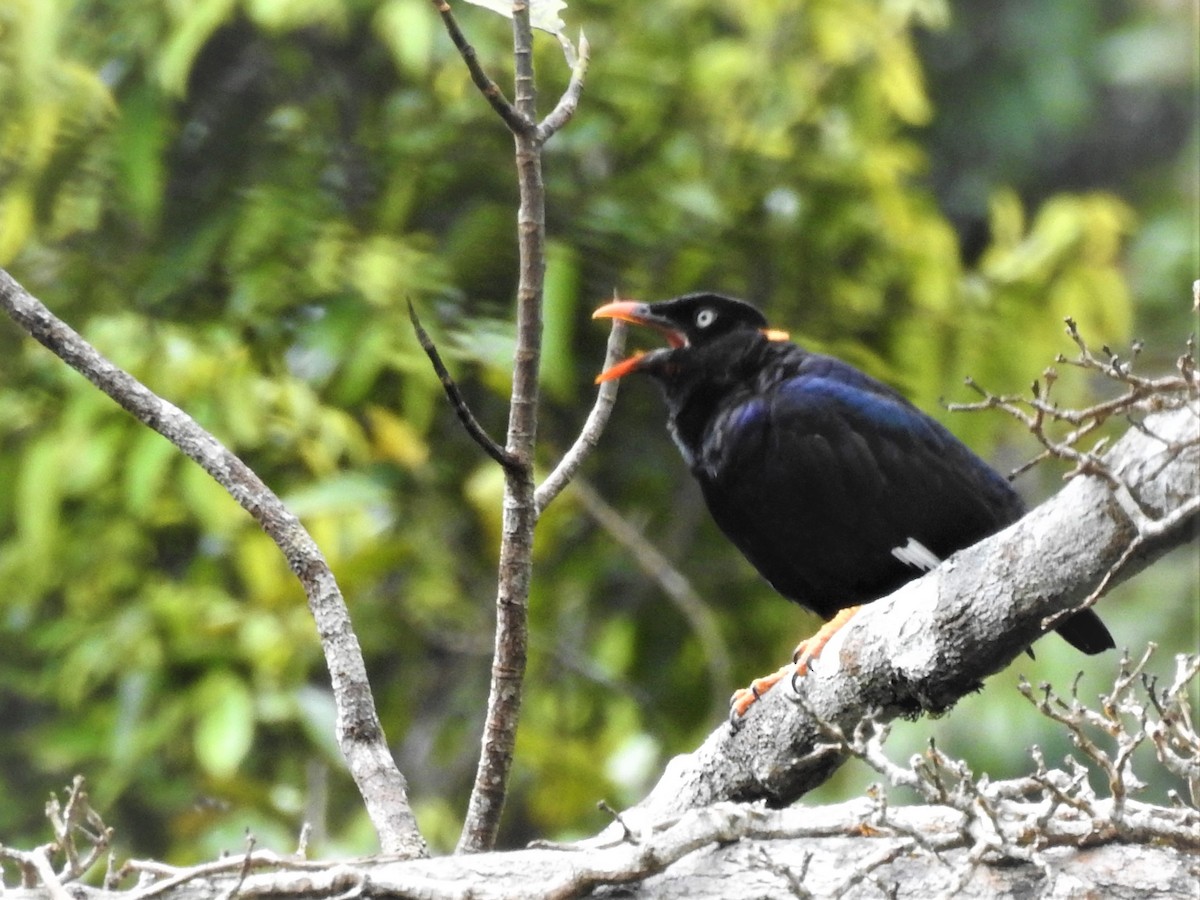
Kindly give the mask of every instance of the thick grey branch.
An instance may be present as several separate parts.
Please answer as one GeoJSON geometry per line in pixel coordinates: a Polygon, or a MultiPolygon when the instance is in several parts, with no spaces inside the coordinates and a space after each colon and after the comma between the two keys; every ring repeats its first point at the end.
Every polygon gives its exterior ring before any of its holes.
{"type": "Polygon", "coordinates": [[[1077,477],[1056,496],[1001,533],[953,556],[934,572],[863,609],[825,650],[815,671],[800,681],[804,704],[791,703],[787,690],[774,689],[755,705],[738,732],[722,725],[695,752],[675,758],[650,796],[624,815],[627,822],[653,821],[722,800],[764,800],[772,806],[788,804],[829,776],[846,757],[830,747],[814,716],[847,729],[872,712],[884,720],[903,714],[945,709],[1010,662],[1043,632],[1045,618],[1081,604],[1134,542],[1141,542],[1110,585],[1129,577],[1163,553],[1195,536],[1200,513],[1193,506],[1186,516],[1173,516],[1200,492],[1200,446],[1191,443],[1180,452],[1168,451],[1162,440],[1184,445],[1197,426],[1195,404],[1146,419],[1150,432],[1132,428],[1105,457],[1105,464],[1138,499],[1139,506],[1173,527],[1143,539],[1101,478],[1077,477]]]}
{"type": "MultiPolygon", "coordinates": [[[[1037,862],[985,851],[977,854],[965,814],[947,806],[885,808],[866,798],[816,809],[799,806],[779,811],[728,802],[688,813],[651,831],[602,847],[527,850],[412,861],[364,860],[319,863],[289,860],[262,850],[254,854],[254,872],[242,881],[237,896],[249,898],[327,898],[371,896],[433,900],[553,900],[597,895],[595,889],[624,884],[623,898],[706,898],[728,900],[768,897],[879,897],[894,885],[897,897],[926,899],[953,886],[955,897],[1049,896],[1086,884],[1106,897],[1189,896],[1195,851],[1154,844],[1123,844],[1097,835],[1088,816],[1064,813],[1038,826],[1037,862]],[[1004,859],[1004,867],[988,865],[1004,859]]],[[[79,900],[149,900],[150,896],[179,900],[219,896],[237,882],[244,860],[233,857],[187,870],[163,869],[158,873],[173,889],[159,892],[154,885],[127,893],[75,887],[79,900]]],[[[1006,801],[1014,840],[1031,841],[1018,833],[1033,826],[1044,804],[1035,800],[1006,801]]],[[[1186,814],[1139,805],[1130,816],[1152,833],[1186,821],[1186,814]]],[[[5,900],[46,900],[45,890],[7,891],[5,900]]],[[[998,783],[992,792],[1002,797],[1006,783],[998,783]]]]}
{"type": "Polygon", "coordinates": [[[409,856],[425,855],[425,846],[408,803],[406,782],[391,756],[374,705],[361,652],[345,603],[325,558],[301,523],[249,467],[184,412],[160,397],[107,359],[27,292],[6,271],[0,270],[0,304],[17,324],[146,425],[163,435],[210,474],[259,524],[276,543],[304,588],[330,672],[337,712],[337,738],[348,767],[358,787],[384,850],[409,856]]]}

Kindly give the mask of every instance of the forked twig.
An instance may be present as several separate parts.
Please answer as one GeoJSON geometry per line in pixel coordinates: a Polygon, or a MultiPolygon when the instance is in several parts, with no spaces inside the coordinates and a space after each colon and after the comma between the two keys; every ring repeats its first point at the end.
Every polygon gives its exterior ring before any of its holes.
{"type": "Polygon", "coordinates": [[[501,89],[484,71],[474,48],[466,38],[459,25],[447,0],[432,0],[433,5],[441,17],[447,32],[463,60],[474,83],[495,111],[514,134],[524,134],[534,128],[534,123],[522,115],[507,98],[501,89]]]}
{"type": "Polygon", "coordinates": [[[1086,449],[1079,444],[1113,418],[1124,417],[1131,428],[1163,443],[1164,457],[1171,459],[1200,444],[1200,378],[1197,373],[1195,338],[1189,336],[1184,353],[1177,359],[1175,375],[1151,378],[1136,374],[1133,367],[1143,348],[1141,342],[1134,342],[1126,358],[1104,345],[1099,355],[1091,349],[1072,318],[1065,319],[1066,332],[1079,351],[1076,359],[1058,355],[1056,363],[1099,374],[1125,388],[1122,394],[1081,409],[1061,408],[1051,397],[1059,373],[1052,367],[1045,370],[1041,379],[1033,382],[1030,396],[995,395],[968,377],[965,384],[984,398],[978,402],[946,405],[952,411],[1000,410],[1021,422],[1043,447],[1042,451],[1012,473],[1014,477],[1050,457],[1074,464],[1064,477],[1093,476],[1104,482],[1134,528],[1134,534],[1119,557],[1080,604],[1045,619],[1043,628],[1051,629],[1082,610],[1095,604],[1130,560],[1148,543],[1200,513],[1200,496],[1195,496],[1167,516],[1158,516],[1143,504],[1118,473],[1112,470],[1102,455],[1108,440],[1102,438],[1086,449]],[[1189,407],[1198,420],[1193,438],[1168,441],[1153,433],[1141,418],[1148,414],[1189,407]],[[1069,429],[1058,436],[1051,430],[1062,424],[1069,429]]]}
{"type": "Polygon", "coordinates": [[[516,338],[506,448],[522,465],[506,468],[496,598],[496,630],[489,692],[477,768],[457,851],[478,852],[491,849],[495,844],[511,771],[522,698],[528,646],[528,607],[532,570],[533,533],[538,519],[532,472],[537,433],[545,259],[545,190],[541,166],[541,147],[530,126],[537,115],[529,4],[513,3],[512,15],[516,112],[522,124],[514,133],[519,202],[517,215],[518,279],[516,291],[516,338]]]}
{"type": "MultiPolygon", "coordinates": [[[[519,2],[512,5],[514,101],[511,105],[481,67],[474,50],[461,32],[446,0],[432,0],[466,65],[473,81],[515,136],[517,177],[520,199],[517,214],[519,273],[516,295],[516,344],[507,436],[502,456],[495,441],[481,441],[482,429],[468,428],[485,449],[505,466],[505,490],[496,604],[497,609],[495,651],[479,762],[458,849],[463,852],[478,852],[494,846],[511,767],[521,702],[528,641],[527,610],[532,567],[533,532],[541,510],[566,480],[556,474],[539,502],[532,479],[537,427],[538,375],[540,364],[545,261],[545,193],[540,156],[545,141],[568,122],[577,107],[588,63],[588,45],[581,35],[581,53],[573,60],[570,85],[546,121],[537,126],[530,4],[519,2]]],[[[567,455],[566,466],[576,465],[588,448],[576,442],[580,452],[567,455]]],[[[465,425],[465,404],[455,403],[465,425]]],[[[560,33],[560,44],[570,46],[560,33]]]]}
{"type": "Polygon", "coordinates": [[[577,108],[582,92],[589,62],[590,46],[585,36],[581,32],[578,55],[572,67],[572,75],[567,87],[556,106],[536,127],[535,135],[539,143],[544,143],[571,120],[577,108]]]}

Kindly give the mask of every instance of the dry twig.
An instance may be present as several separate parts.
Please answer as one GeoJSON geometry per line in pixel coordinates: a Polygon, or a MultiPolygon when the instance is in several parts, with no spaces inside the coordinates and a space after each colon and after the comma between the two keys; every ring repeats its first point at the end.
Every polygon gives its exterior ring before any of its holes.
{"type": "Polygon", "coordinates": [[[422,325],[412,302],[407,303],[410,320],[419,343],[429,359],[460,422],[471,438],[494,460],[507,469],[520,467],[520,462],[493,439],[475,417],[461,391],[447,369],[435,344],[422,325]]]}
{"type": "Polygon", "coordinates": [[[1075,359],[1059,355],[1055,362],[1099,375],[1124,388],[1122,394],[1079,410],[1060,407],[1051,397],[1059,373],[1052,367],[1045,369],[1042,379],[1033,381],[1030,397],[994,394],[968,378],[965,383],[984,398],[976,403],[947,405],[953,411],[1001,410],[1021,422],[1043,447],[1042,452],[1013,472],[1014,476],[1051,457],[1069,462],[1074,466],[1064,477],[1068,479],[1086,475],[1101,479],[1136,530],[1133,539],[1078,607],[1058,613],[1042,623],[1049,630],[1094,603],[1106,592],[1119,572],[1150,542],[1195,516],[1200,507],[1200,496],[1195,496],[1168,515],[1159,516],[1135,496],[1122,476],[1105,462],[1102,453],[1108,439],[1101,438],[1085,449],[1080,444],[1114,418],[1123,418],[1130,427],[1164,443],[1163,466],[1200,442],[1200,378],[1197,367],[1195,335],[1188,337],[1184,353],[1177,359],[1175,375],[1151,378],[1136,374],[1133,367],[1142,349],[1142,342],[1134,342],[1126,359],[1105,345],[1097,355],[1086,342],[1073,319],[1066,318],[1066,332],[1079,351],[1075,359]],[[1190,409],[1197,425],[1189,438],[1168,440],[1153,433],[1143,420],[1146,415],[1174,409],[1190,409]],[[1069,429],[1063,434],[1054,433],[1062,425],[1069,429]]]}
{"type": "MultiPolygon", "coordinates": [[[[45,813],[54,835],[54,841],[27,851],[22,851],[0,845],[0,859],[15,862],[22,869],[24,886],[42,884],[55,900],[70,900],[71,895],[64,886],[83,878],[110,847],[113,834],[90,805],[84,778],[76,775],[68,789],[65,803],[61,802],[56,794],[52,794],[45,807],[45,813]],[[63,863],[57,872],[53,864],[54,856],[62,856],[63,863]]],[[[0,881],[0,895],[4,886],[0,881]]]]}
{"type": "MultiPolygon", "coordinates": [[[[617,396],[617,378],[601,384],[594,404],[577,439],[535,491],[535,501],[539,515],[548,505],[572,480],[586,458],[596,446],[609,418],[617,396]]],[[[623,355],[627,327],[624,322],[615,320],[606,347],[604,369],[614,365],[623,355]]]]}

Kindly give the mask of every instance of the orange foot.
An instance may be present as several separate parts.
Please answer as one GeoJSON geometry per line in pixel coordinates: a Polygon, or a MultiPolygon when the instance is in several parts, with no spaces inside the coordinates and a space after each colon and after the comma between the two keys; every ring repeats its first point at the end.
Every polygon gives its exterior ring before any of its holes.
{"type": "Polygon", "coordinates": [[[747,688],[735,691],[730,700],[730,719],[734,722],[740,719],[757,700],[768,690],[781,680],[794,672],[795,664],[789,664],[770,674],[753,680],[747,688]]]}
{"type": "Polygon", "coordinates": [[[793,682],[807,673],[812,663],[838,630],[848,622],[860,607],[852,606],[841,610],[812,636],[800,642],[793,655],[793,662],[768,675],[754,680],[747,688],[736,691],[731,698],[730,722],[736,723],[763,694],[784,678],[790,676],[793,682]]]}

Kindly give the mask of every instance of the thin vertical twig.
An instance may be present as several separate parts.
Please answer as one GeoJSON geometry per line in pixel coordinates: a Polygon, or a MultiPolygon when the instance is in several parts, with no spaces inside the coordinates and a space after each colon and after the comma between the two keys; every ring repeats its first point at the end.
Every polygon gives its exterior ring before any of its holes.
{"type": "Polygon", "coordinates": [[[543,144],[570,120],[577,107],[588,65],[588,47],[583,35],[567,89],[548,119],[538,125],[530,16],[527,0],[513,0],[512,17],[515,80],[514,101],[511,105],[480,64],[473,48],[459,29],[446,0],[432,0],[473,80],[514,136],[519,193],[518,226],[519,277],[516,295],[516,344],[506,446],[501,450],[480,442],[504,466],[505,484],[496,609],[497,619],[490,689],[477,771],[457,852],[480,852],[494,847],[504,802],[516,739],[528,649],[528,602],[532,569],[533,534],[540,512],[569,479],[596,440],[612,402],[605,393],[589,418],[588,425],[539,498],[534,485],[533,466],[537,432],[538,376],[540,364],[545,257],[545,196],[541,153],[543,144]]]}
{"type": "MultiPolygon", "coordinates": [[[[502,533],[496,602],[497,624],[487,712],[476,776],[457,852],[482,852],[495,846],[515,746],[527,657],[528,631],[527,614],[531,575],[533,534],[537,519],[533,474],[533,457],[536,435],[545,255],[544,186],[542,176],[540,142],[531,129],[513,129],[520,198],[517,218],[519,259],[516,342],[506,453],[518,464],[505,469],[502,533]]],[[[515,107],[519,117],[530,123],[536,120],[536,99],[532,53],[532,33],[527,3],[517,0],[513,7],[515,82],[515,107]]]]}

